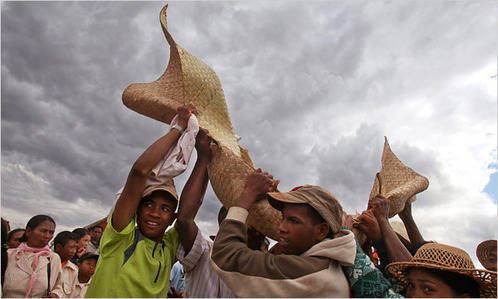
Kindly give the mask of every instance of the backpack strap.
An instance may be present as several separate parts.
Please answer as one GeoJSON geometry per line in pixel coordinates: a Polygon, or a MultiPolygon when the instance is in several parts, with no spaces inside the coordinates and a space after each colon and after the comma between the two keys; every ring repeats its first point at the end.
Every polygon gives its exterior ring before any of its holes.
{"type": "Polygon", "coordinates": [[[51,267],[50,258],[47,259],[49,259],[49,263],[47,265],[47,279],[48,277],[47,282],[47,296],[49,296],[50,292],[50,279],[51,267]]]}

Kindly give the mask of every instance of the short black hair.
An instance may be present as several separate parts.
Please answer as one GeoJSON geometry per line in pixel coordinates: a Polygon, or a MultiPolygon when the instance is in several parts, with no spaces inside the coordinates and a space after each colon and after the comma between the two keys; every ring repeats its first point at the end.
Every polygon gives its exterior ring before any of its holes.
{"type": "Polygon", "coordinates": [[[450,271],[437,269],[427,268],[422,268],[426,271],[433,274],[439,278],[453,290],[459,297],[467,293],[473,298],[479,298],[480,296],[479,286],[476,280],[466,275],[450,271]]]}
{"type": "Polygon", "coordinates": [[[101,228],[99,229],[103,230],[103,227],[100,225],[95,225],[89,228],[91,229],[88,230],[92,231],[96,229],[97,228],[101,228]]]}
{"type": "Polygon", "coordinates": [[[73,240],[76,242],[80,241],[79,240],[77,235],[69,231],[63,231],[59,233],[58,233],[53,242],[54,246],[54,249],[57,244],[61,244],[64,247],[67,243],[68,241],[73,240]]]}
{"type": "Polygon", "coordinates": [[[73,235],[74,233],[77,237],[77,241],[78,243],[80,239],[87,235],[90,235],[90,232],[85,228],[77,228],[72,231],[73,235]]]}
{"type": "Polygon", "coordinates": [[[84,254],[77,260],[78,265],[79,264],[81,264],[84,260],[89,259],[96,259],[94,260],[98,261],[99,255],[92,253],[88,252],[84,254]]]}

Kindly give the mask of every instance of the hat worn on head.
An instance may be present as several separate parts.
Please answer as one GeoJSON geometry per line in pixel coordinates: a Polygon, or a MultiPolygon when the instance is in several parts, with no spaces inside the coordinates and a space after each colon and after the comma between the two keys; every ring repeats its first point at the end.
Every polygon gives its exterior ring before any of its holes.
{"type": "Polygon", "coordinates": [[[78,259],[79,264],[80,263],[81,263],[85,260],[87,259],[94,258],[98,261],[99,255],[92,253],[88,252],[84,254],[78,259]]]}
{"type": "Polygon", "coordinates": [[[267,193],[269,202],[275,209],[280,210],[283,208],[284,203],[303,203],[308,204],[319,213],[322,218],[328,223],[331,229],[334,234],[338,232],[342,224],[342,217],[343,211],[341,206],[333,195],[324,189],[318,186],[308,185],[304,185],[304,186],[296,188],[288,192],[271,192],[267,193]]]}
{"type": "Polygon", "coordinates": [[[155,191],[163,191],[167,192],[172,195],[173,198],[178,201],[178,197],[174,183],[173,179],[169,179],[169,180],[159,185],[155,185],[147,186],[143,194],[142,198],[149,196],[155,191]]]}
{"type": "Polygon", "coordinates": [[[482,242],[478,245],[476,250],[476,254],[481,264],[485,267],[489,262],[489,257],[490,253],[493,248],[496,250],[497,246],[497,240],[487,240],[482,242]]]}
{"type": "Polygon", "coordinates": [[[478,283],[481,297],[496,297],[496,272],[478,269],[476,269],[469,255],[464,250],[447,245],[436,243],[429,243],[422,246],[415,254],[410,262],[398,262],[392,263],[386,266],[386,270],[392,274],[396,278],[404,283],[408,283],[408,273],[410,269],[415,267],[435,269],[440,270],[453,272],[465,275],[473,279],[478,283]]]}

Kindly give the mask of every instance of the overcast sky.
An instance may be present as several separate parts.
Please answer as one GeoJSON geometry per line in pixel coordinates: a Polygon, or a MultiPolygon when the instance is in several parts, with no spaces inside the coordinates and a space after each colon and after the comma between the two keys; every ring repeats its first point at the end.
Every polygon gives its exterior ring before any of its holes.
{"type": "MultiPolygon", "coordinates": [[[[413,205],[414,218],[425,238],[465,249],[477,264],[475,249],[479,242],[496,237],[497,214],[496,195],[496,174],[497,144],[497,1],[286,1],[226,2],[169,2],[168,27],[177,43],[213,68],[221,80],[235,132],[242,137],[241,145],[248,149],[254,163],[281,180],[279,189],[285,191],[304,183],[320,185],[335,194],[349,213],[360,212],[365,209],[376,171],[380,170],[384,136],[388,137],[392,150],[405,164],[429,179],[430,185],[413,205]]],[[[56,219],[58,231],[86,225],[105,216],[113,204],[115,192],[122,187],[132,164],[148,145],[167,132],[169,126],[127,109],[121,101],[122,92],[131,83],[154,81],[163,73],[169,60],[169,47],[161,30],[158,15],[165,2],[8,2],[1,3],[1,214],[11,222],[12,228],[23,226],[35,214],[50,214],[56,219]]],[[[221,205],[209,188],[196,220],[204,234],[213,234],[217,231],[216,214],[221,205]]],[[[180,191],[190,172],[191,167],[175,181],[180,191]]]]}

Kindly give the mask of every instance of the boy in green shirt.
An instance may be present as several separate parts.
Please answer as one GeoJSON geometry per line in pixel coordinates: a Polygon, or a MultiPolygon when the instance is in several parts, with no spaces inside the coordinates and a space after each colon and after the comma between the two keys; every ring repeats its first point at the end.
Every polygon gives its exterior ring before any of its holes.
{"type": "Polygon", "coordinates": [[[175,212],[178,201],[178,197],[172,180],[168,183],[155,187],[145,193],[147,176],[175,144],[187,126],[191,114],[196,112],[195,106],[189,105],[178,109],[178,125],[171,128],[169,132],[151,145],[134,163],[122,192],[119,197],[100,242],[100,256],[95,273],[86,293],[85,297],[167,297],[171,267],[176,261],[176,253],[179,242],[185,247],[191,247],[196,237],[190,226],[178,225],[166,231],[176,218],[193,220],[197,211],[196,207],[204,194],[205,188],[200,192],[189,192],[198,184],[208,185],[207,167],[210,157],[210,152],[207,131],[200,129],[195,141],[198,156],[194,169],[182,193],[178,215],[175,212]]]}

